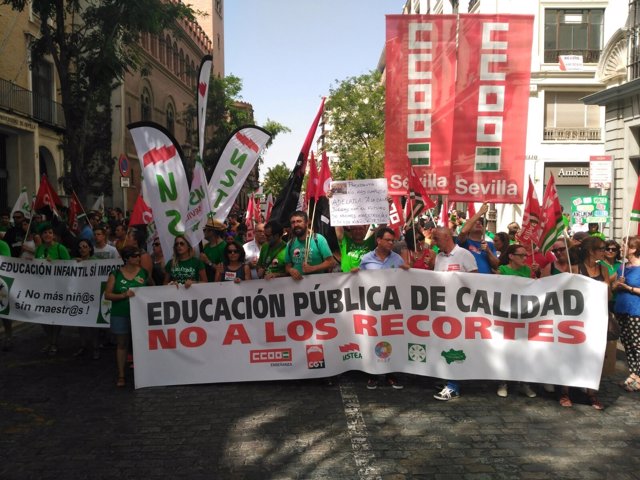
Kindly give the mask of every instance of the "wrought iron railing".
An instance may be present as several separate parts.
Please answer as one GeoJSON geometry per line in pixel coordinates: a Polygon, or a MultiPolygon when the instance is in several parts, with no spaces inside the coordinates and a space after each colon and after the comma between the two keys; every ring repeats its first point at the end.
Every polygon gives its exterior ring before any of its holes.
{"type": "Polygon", "coordinates": [[[65,128],[64,112],[61,104],[53,101],[43,96],[21,87],[10,81],[4,79],[0,79],[0,109],[4,109],[8,111],[22,114],[27,116],[38,122],[61,128],[65,128]]]}
{"type": "Polygon", "coordinates": [[[545,127],[544,132],[544,141],[601,141],[601,128],[589,128],[583,127],[563,128],[545,127]]]}

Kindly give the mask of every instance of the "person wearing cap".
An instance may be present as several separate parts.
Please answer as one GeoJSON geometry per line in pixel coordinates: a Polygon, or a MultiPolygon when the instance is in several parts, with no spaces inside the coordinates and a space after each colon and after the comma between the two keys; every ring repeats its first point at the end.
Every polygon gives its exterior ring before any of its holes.
{"type": "Polygon", "coordinates": [[[204,236],[207,243],[204,247],[200,257],[207,267],[207,277],[209,282],[213,282],[215,278],[215,267],[223,261],[224,252],[226,245],[224,238],[227,227],[223,222],[215,219],[208,219],[204,229],[204,236]]]}
{"type": "Polygon", "coordinates": [[[488,210],[488,204],[484,203],[477,212],[464,225],[457,238],[457,244],[472,253],[476,261],[479,273],[486,273],[491,274],[500,264],[493,242],[485,240],[485,222],[483,216],[488,210]]]}

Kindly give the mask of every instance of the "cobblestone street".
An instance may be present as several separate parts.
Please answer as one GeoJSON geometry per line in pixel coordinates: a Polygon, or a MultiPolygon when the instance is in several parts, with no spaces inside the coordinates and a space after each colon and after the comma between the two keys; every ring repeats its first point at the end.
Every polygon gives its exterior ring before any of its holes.
{"type": "Polygon", "coordinates": [[[434,401],[435,384],[432,379],[401,375],[404,391],[382,386],[375,390],[366,390],[366,375],[356,371],[342,376],[334,385],[316,381],[264,382],[168,387],[133,390],[133,370],[125,389],[116,389],[114,350],[103,348],[100,360],[73,356],[79,345],[76,329],[64,328],[58,356],[50,357],[40,353],[44,335],[39,325],[23,325],[17,331],[12,352],[0,352],[0,442],[2,479],[186,478],[193,479],[460,479],[640,479],[640,394],[627,393],[617,385],[625,376],[623,353],[619,352],[616,375],[602,380],[600,398],[607,408],[601,413],[588,406],[582,392],[573,392],[574,408],[560,408],[555,396],[536,386],[539,397],[530,399],[514,391],[506,400],[495,395],[495,382],[463,382],[462,398],[449,402],[434,401]]]}

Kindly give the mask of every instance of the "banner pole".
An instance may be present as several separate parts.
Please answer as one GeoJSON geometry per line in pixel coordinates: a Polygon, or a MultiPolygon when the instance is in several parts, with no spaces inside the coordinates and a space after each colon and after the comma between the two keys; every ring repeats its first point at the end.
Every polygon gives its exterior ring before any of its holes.
{"type": "Polygon", "coordinates": [[[630,229],[631,224],[631,220],[628,220],[626,234],[624,238],[623,237],[624,243],[624,250],[622,268],[621,272],[621,276],[624,277],[626,262],[628,251],[628,245],[630,229]]]}

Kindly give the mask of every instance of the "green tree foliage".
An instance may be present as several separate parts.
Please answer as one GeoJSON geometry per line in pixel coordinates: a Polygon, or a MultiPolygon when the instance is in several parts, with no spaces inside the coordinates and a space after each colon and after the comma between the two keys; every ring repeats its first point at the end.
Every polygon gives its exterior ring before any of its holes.
{"type": "MultiPolygon", "coordinates": [[[[232,132],[243,125],[254,124],[253,112],[249,105],[243,102],[241,94],[242,88],[242,80],[234,75],[229,75],[223,78],[211,78],[207,108],[207,124],[213,126],[213,133],[207,132],[209,137],[205,146],[203,162],[208,175],[212,173],[229,136],[232,132]]],[[[287,127],[275,121],[268,119],[262,127],[273,135],[266,147],[268,148],[275,137],[280,133],[285,133],[291,131],[287,127]]]]}
{"type": "Polygon", "coordinates": [[[40,36],[32,42],[33,59],[48,55],[52,58],[59,78],[59,85],[66,126],[63,138],[63,151],[66,164],[63,182],[66,191],[74,190],[83,201],[87,193],[110,192],[113,164],[110,157],[109,146],[98,148],[104,141],[105,126],[110,124],[109,98],[111,90],[123,80],[125,73],[136,71],[143,67],[138,42],[141,33],[158,34],[169,28],[175,28],[179,19],[194,20],[193,11],[185,3],[160,0],[97,0],[90,2],[75,0],[0,0],[0,4],[8,5],[21,12],[30,4],[40,23],[40,36]],[[102,178],[107,180],[96,185],[90,178],[102,178]]]}
{"type": "Polygon", "coordinates": [[[327,149],[337,155],[338,159],[332,166],[332,174],[335,179],[354,179],[379,178],[384,176],[384,122],[385,88],[381,81],[381,74],[375,70],[357,77],[351,77],[330,88],[330,94],[325,107],[333,128],[327,136],[327,149]]]}
{"type": "Polygon", "coordinates": [[[266,195],[272,194],[273,198],[277,198],[285,186],[289,178],[290,172],[285,163],[281,162],[273,167],[269,168],[264,178],[263,186],[263,190],[266,195]]]}

